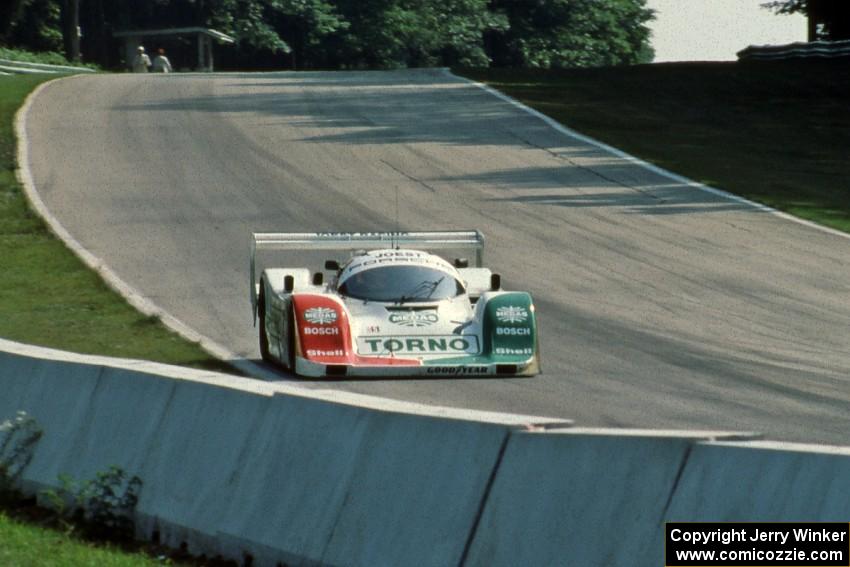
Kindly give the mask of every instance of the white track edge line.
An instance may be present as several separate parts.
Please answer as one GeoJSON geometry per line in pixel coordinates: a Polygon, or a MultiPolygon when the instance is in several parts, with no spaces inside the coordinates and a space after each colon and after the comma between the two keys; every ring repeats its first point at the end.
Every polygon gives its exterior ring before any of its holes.
{"type": "MultiPolygon", "coordinates": [[[[121,295],[134,307],[146,315],[158,316],[164,324],[185,339],[198,343],[203,350],[252,377],[303,390],[306,395],[359,407],[370,408],[380,411],[405,411],[398,408],[407,408],[407,412],[417,412],[439,418],[449,413],[467,411],[467,408],[436,405],[336,390],[310,388],[295,378],[284,376],[250,360],[238,356],[221,345],[199,333],[175,317],[167,313],[124,281],[103,262],[79,243],[49,211],[37,192],[29,165],[29,140],[26,134],[26,123],[29,110],[37,95],[49,85],[62,80],[73,80],[75,76],[54,79],[41,84],[29,95],[16,115],[15,130],[18,140],[18,177],[31,204],[47,223],[56,236],[61,240],[91,269],[99,274],[109,286],[121,295]]],[[[506,416],[512,419],[529,417],[522,414],[507,412],[468,410],[478,415],[488,414],[493,420],[500,416],[506,416]]],[[[557,421],[568,427],[572,420],[546,417],[534,417],[538,419],[557,421]]]]}
{"type": "Polygon", "coordinates": [[[79,76],[57,78],[40,84],[27,98],[15,116],[15,133],[18,139],[17,158],[18,163],[17,178],[23,186],[27,198],[35,210],[45,221],[52,232],[87,266],[100,275],[103,280],[143,315],[157,317],[170,329],[186,340],[197,344],[210,355],[249,375],[266,380],[296,383],[294,379],[279,375],[246,358],[237,355],[225,347],[198,332],[161,308],[122,279],[99,258],[88,250],[68,232],[60,222],[48,209],[37,191],[30,168],[29,155],[29,141],[26,131],[27,117],[33,102],[38,95],[51,84],[64,80],[73,80],[79,76]]]}
{"type": "MultiPolygon", "coordinates": [[[[23,105],[16,114],[14,127],[17,138],[18,181],[23,185],[28,200],[58,238],[64,242],[88,267],[99,274],[109,286],[121,295],[134,307],[146,315],[159,317],[164,324],[186,340],[198,343],[203,350],[251,376],[269,381],[284,382],[288,385],[301,388],[320,396],[322,391],[308,388],[295,379],[282,376],[250,360],[238,356],[221,345],[199,333],[175,317],[167,313],[124,281],[103,262],[79,243],[47,208],[37,191],[30,169],[29,154],[29,141],[26,131],[27,116],[35,98],[51,84],[64,80],[71,80],[80,76],[59,77],[43,83],[28,95],[23,105]]],[[[385,406],[390,412],[400,403],[440,416],[440,410],[463,408],[449,408],[370,395],[351,393],[339,390],[330,390],[338,402],[365,407],[365,400],[374,400],[373,408],[380,410],[385,406]]],[[[583,138],[541,114],[486,86],[465,79],[505,100],[543,119],[547,123],[571,136],[583,138]]],[[[506,412],[486,412],[495,415],[519,415],[506,412]]],[[[589,142],[605,146],[588,138],[589,142]]],[[[451,74],[447,68],[441,71],[451,74]]],[[[620,151],[610,148],[615,154],[620,151]]]]}
{"type": "Polygon", "coordinates": [[[441,68],[446,75],[467,82],[484,90],[494,96],[539,119],[557,131],[569,137],[594,146],[632,163],[684,185],[744,204],[761,211],[835,236],[850,240],[850,234],[803,219],[742,197],[695,181],[645,161],[616,148],[573,130],[550,117],[483,83],[454,74],[449,68],[441,68]]]}
{"type": "MultiPolygon", "coordinates": [[[[48,210],[37,192],[29,165],[29,140],[26,133],[27,116],[34,100],[45,88],[58,81],[75,79],[79,76],[57,78],[43,83],[27,96],[24,105],[17,111],[15,119],[15,132],[18,139],[17,152],[18,165],[17,176],[31,204],[58,238],[64,242],[89,268],[100,274],[104,281],[143,314],[158,317],[168,327],[185,339],[198,344],[205,351],[248,375],[270,381],[283,382],[310,390],[296,380],[271,371],[252,361],[239,356],[211,339],[199,333],[175,317],[166,312],[125,282],[98,258],[79,243],[48,210]]],[[[470,83],[522,110],[542,120],[548,125],[563,134],[598,147],[678,182],[738,201],[796,222],[846,238],[850,238],[848,234],[797,218],[768,207],[693,181],[643,161],[622,151],[571,130],[547,116],[486,85],[455,75],[447,68],[441,68],[442,72],[448,76],[470,83]]],[[[335,390],[342,399],[347,392],[335,390]]],[[[431,405],[407,402],[425,408],[431,405]]],[[[381,399],[376,396],[366,396],[381,399]]]]}

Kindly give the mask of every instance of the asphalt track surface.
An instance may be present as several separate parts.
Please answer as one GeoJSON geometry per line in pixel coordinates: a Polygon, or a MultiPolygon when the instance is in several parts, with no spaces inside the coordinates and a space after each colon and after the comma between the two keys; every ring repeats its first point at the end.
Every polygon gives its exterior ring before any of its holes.
{"type": "Polygon", "coordinates": [[[254,231],[481,229],[487,237],[486,264],[503,275],[505,288],[532,291],[539,311],[544,374],[532,379],[455,379],[301,382],[305,387],[337,389],[433,404],[569,418],[582,425],[760,431],[772,439],[850,445],[850,240],[675,181],[555,130],[541,120],[465,81],[437,71],[184,75],[112,75],[75,77],[50,84],[34,99],[27,122],[31,173],[40,197],[70,234],[152,302],[243,358],[259,359],[248,294],[249,234],[254,231]]]}

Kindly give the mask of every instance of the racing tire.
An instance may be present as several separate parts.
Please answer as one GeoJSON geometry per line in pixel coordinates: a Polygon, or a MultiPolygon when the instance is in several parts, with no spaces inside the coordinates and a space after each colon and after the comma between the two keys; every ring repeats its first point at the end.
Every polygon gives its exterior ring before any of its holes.
{"type": "Polygon", "coordinates": [[[269,343],[265,323],[265,300],[263,291],[261,291],[259,297],[258,303],[259,325],[259,347],[262,360],[269,363],[274,363],[269,347],[269,343]]]}

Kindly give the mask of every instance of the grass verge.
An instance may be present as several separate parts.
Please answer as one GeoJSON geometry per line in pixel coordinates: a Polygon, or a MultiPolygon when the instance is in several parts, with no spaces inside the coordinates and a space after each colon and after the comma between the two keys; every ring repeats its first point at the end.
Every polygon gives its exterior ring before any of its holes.
{"type": "MultiPolygon", "coordinates": [[[[13,340],[79,352],[151,360],[206,369],[233,371],[229,366],[205,353],[199,346],[184,340],[164,327],[157,319],[141,315],[110,289],[56,238],[51,234],[42,220],[31,211],[16,178],[16,143],[13,128],[14,116],[28,94],[41,83],[53,77],[28,75],[0,77],[0,336],[13,340]]],[[[116,542],[88,541],[48,520],[35,507],[4,501],[0,505],[0,566],[80,566],[78,565],[129,567],[170,564],[193,565],[232,565],[236,563],[190,558],[185,553],[127,541],[117,548],[116,542]]]]}
{"type": "Polygon", "coordinates": [[[6,504],[0,508],[0,565],[7,567],[140,567],[170,565],[186,567],[237,567],[239,562],[218,557],[193,556],[180,549],[172,549],[152,543],[123,540],[110,541],[85,537],[74,523],[57,521],[52,511],[19,503],[15,505],[6,504]]]}
{"type": "Polygon", "coordinates": [[[41,219],[31,211],[15,175],[16,153],[13,126],[14,115],[30,91],[50,77],[29,75],[0,77],[0,260],[0,336],[12,340],[82,353],[141,359],[205,369],[234,372],[229,365],[210,356],[196,344],[186,341],[166,328],[158,319],[140,314],[109,288],[52,234],[41,219]]]}
{"type": "Polygon", "coordinates": [[[845,61],[661,64],[614,68],[561,70],[458,69],[456,73],[490,85],[567,126],[673,172],[821,224],[850,233],[850,104],[850,65],[845,61]]]}
{"type": "Polygon", "coordinates": [[[72,66],[89,68],[95,70],[99,70],[98,66],[94,64],[84,63],[70,63],[62,54],[54,52],[32,52],[24,50],[4,47],[0,47],[0,59],[6,59],[20,62],[72,66]]]}
{"type": "Polygon", "coordinates": [[[38,566],[43,567],[76,567],[80,566],[129,567],[163,565],[163,562],[137,552],[133,553],[111,547],[97,546],[74,537],[62,531],[19,521],[0,510],[0,564],[10,567],[38,566]]]}

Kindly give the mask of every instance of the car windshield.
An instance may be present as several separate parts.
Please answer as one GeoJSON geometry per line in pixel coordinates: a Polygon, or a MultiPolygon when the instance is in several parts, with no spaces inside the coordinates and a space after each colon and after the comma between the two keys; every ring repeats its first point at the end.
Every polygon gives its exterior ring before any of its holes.
{"type": "Polygon", "coordinates": [[[339,293],[345,296],[363,300],[399,303],[424,302],[447,299],[464,293],[463,284],[449,274],[440,270],[422,266],[404,265],[378,267],[362,271],[347,278],[339,288],[339,293]]]}

